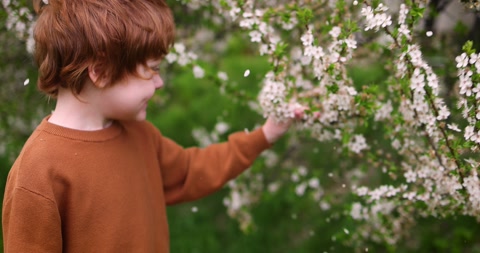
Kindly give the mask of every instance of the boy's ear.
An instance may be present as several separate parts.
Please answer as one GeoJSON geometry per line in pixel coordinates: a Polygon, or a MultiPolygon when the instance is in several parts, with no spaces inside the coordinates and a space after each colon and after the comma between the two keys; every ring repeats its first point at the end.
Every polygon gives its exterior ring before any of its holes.
{"type": "Polygon", "coordinates": [[[88,73],[89,77],[94,85],[99,88],[103,88],[106,87],[107,83],[106,83],[104,78],[101,78],[100,73],[101,73],[100,68],[101,67],[97,64],[93,64],[88,67],[88,73]]]}

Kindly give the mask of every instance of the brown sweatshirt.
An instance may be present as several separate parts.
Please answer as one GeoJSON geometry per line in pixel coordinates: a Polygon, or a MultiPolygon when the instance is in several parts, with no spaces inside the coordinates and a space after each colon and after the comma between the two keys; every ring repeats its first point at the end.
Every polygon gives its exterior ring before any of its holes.
{"type": "Polygon", "coordinates": [[[215,191],[249,167],[257,156],[269,146],[261,129],[248,133],[240,132],[230,135],[228,142],[212,145],[204,149],[194,148],[184,149],[160,133],[154,126],[147,122],[116,122],[111,127],[97,131],[80,131],[61,127],[50,123],[45,118],[30,137],[9,173],[4,199],[2,220],[5,252],[67,252],[72,253],[107,252],[169,252],[169,237],[166,210],[166,205],[195,200],[215,191]]]}

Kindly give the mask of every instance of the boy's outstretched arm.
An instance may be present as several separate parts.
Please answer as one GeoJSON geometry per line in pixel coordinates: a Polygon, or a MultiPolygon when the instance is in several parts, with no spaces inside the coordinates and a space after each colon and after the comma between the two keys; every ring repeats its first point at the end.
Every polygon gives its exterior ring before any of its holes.
{"type": "MultiPolygon", "coordinates": [[[[223,143],[214,144],[204,148],[190,148],[184,149],[167,138],[159,136],[157,144],[157,148],[159,163],[162,173],[164,188],[166,204],[173,204],[187,201],[191,201],[205,196],[219,189],[229,180],[234,178],[249,167],[263,150],[268,148],[288,130],[294,120],[293,118],[285,122],[276,122],[273,118],[269,118],[262,127],[249,133],[239,132],[230,135],[228,141],[223,143]]],[[[298,119],[303,113],[303,109],[295,114],[298,119]]]]}

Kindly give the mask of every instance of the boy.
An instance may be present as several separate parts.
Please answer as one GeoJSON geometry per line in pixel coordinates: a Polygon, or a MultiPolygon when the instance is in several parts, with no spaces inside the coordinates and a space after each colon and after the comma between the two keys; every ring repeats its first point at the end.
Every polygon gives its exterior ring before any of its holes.
{"type": "Polygon", "coordinates": [[[35,60],[39,67],[38,89],[57,99],[55,111],[45,118],[32,134],[12,168],[7,183],[3,206],[4,252],[169,252],[169,241],[166,205],[195,200],[213,192],[249,167],[256,157],[287,131],[291,122],[276,124],[270,119],[260,128],[248,134],[241,132],[232,134],[226,143],[215,144],[203,149],[194,148],[184,149],[165,137],[145,119],[147,102],[163,84],[157,69],[161,59],[166,54],[174,39],[174,24],[170,10],[163,0],[51,0],[45,4],[38,0],[35,4],[39,16],[34,33],[35,43],[35,60]]]}

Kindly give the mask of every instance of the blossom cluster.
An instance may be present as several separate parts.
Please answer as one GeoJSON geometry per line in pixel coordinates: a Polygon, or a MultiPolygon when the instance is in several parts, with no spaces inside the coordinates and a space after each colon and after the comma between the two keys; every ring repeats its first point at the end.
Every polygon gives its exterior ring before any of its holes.
{"type": "MultiPolygon", "coordinates": [[[[404,83],[409,90],[407,93],[400,83],[398,88],[390,89],[391,94],[390,98],[401,97],[397,104],[401,121],[395,121],[396,116],[378,112],[375,119],[387,122],[402,122],[391,127],[394,134],[388,137],[392,140],[392,147],[401,158],[400,168],[403,172],[404,183],[399,186],[383,185],[376,188],[356,187],[352,189],[359,197],[366,198],[363,205],[359,202],[352,204],[351,215],[353,219],[367,221],[357,236],[395,244],[401,239],[408,227],[413,225],[414,221],[409,214],[414,211],[423,216],[444,217],[457,214],[470,215],[478,218],[479,210],[478,199],[480,198],[477,172],[478,166],[466,166],[459,156],[461,148],[453,146],[458,137],[447,130],[461,131],[456,124],[447,124],[448,128],[444,127],[451,114],[446,102],[440,96],[440,86],[439,79],[430,66],[424,59],[419,46],[411,41],[411,30],[405,26],[405,17],[409,12],[402,3],[398,24],[400,34],[396,37],[391,33],[393,43],[389,48],[398,48],[399,53],[395,61],[395,82],[404,83]],[[421,203],[427,208],[419,210],[415,209],[416,203],[421,203]],[[389,217],[388,223],[378,217],[389,217]],[[426,142],[418,142],[422,138],[427,138],[426,142]],[[472,172],[465,175],[464,170],[472,172]]],[[[476,69],[476,56],[473,52],[470,59],[466,53],[455,58],[459,69],[459,106],[464,109],[463,116],[470,124],[466,127],[464,136],[467,141],[477,141],[475,111],[474,100],[468,101],[468,97],[476,97],[474,90],[475,85],[471,78],[476,69]]],[[[389,99],[385,104],[380,104],[380,110],[397,111],[392,107],[392,103],[389,99]]]]}
{"type": "Polygon", "coordinates": [[[391,25],[392,23],[391,16],[386,13],[388,11],[388,7],[386,6],[381,3],[374,9],[370,6],[363,7],[361,11],[361,15],[365,17],[366,25],[365,24],[365,29],[366,31],[370,30],[374,30],[378,31],[380,28],[384,28],[391,25]]]}
{"type": "Polygon", "coordinates": [[[224,204],[227,208],[227,213],[233,218],[239,221],[240,227],[244,232],[252,228],[254,225],[253,219],[251,213],[247,210],[260,201],[259,195],[256,193],[263,191],[264,184],[263,183],[263,178],[261,174],[251,175],[251,172],[246,172],[240,179],[233,181],[229,182],[227,186],[230,190],[229,195],[223,199],[224,204]]]}
{"type": "Polygon", "coordinates": [[[6,25],[7,29],[14,31],[17,37],[26,41],[27,51],[29,52],[33,52],[34,43],[33,36],[33,25],[34,17],[30,10],[26,6],[22,6],[19,1],[11,0],[2,0],[2,4],[8,16],[7,17],[6,25]]]}
{"type": "Polygon", "coordinates": [[[274,73],[270,72],[267,75],[264,81],[264,84],[261,91],[259,96],[260,104],[264,113],[265,117],[273,116],[279,121],[284,121],[290,118],[290,119],[294,117],[294,114],[287,99],[287,88],[285,84],[284,80],[276,80],[274,73]]]}
{"type": "Polygon", "coordinates": [[[460,98],[458,102],[458,107],[462,110],[462,114],[469,124],[465,127],[464,136],[465,140],[480,144],[480,130],[478,127],[477,123],[480,119],[480,107],[476,102],[480,97],[480,85],[478,78],[480,75],[480,55],[472,52],[469,56],[467,53],[463,53],[456,57],[456,66],[458,69],[459,84],[458,82],[460,98]]]}
{"type": "Polygon", "coordinates": [[[205,147],[214,143],[216,143],[220,141],[222,136],[228,131],[230,127],[228,123],[224,122],[217,122],[217,123],[214,128],[211,132],[208,131],[204,128],[197,128],[192,131],[192,135],[199,145],[201,147],[205,147]]]}

